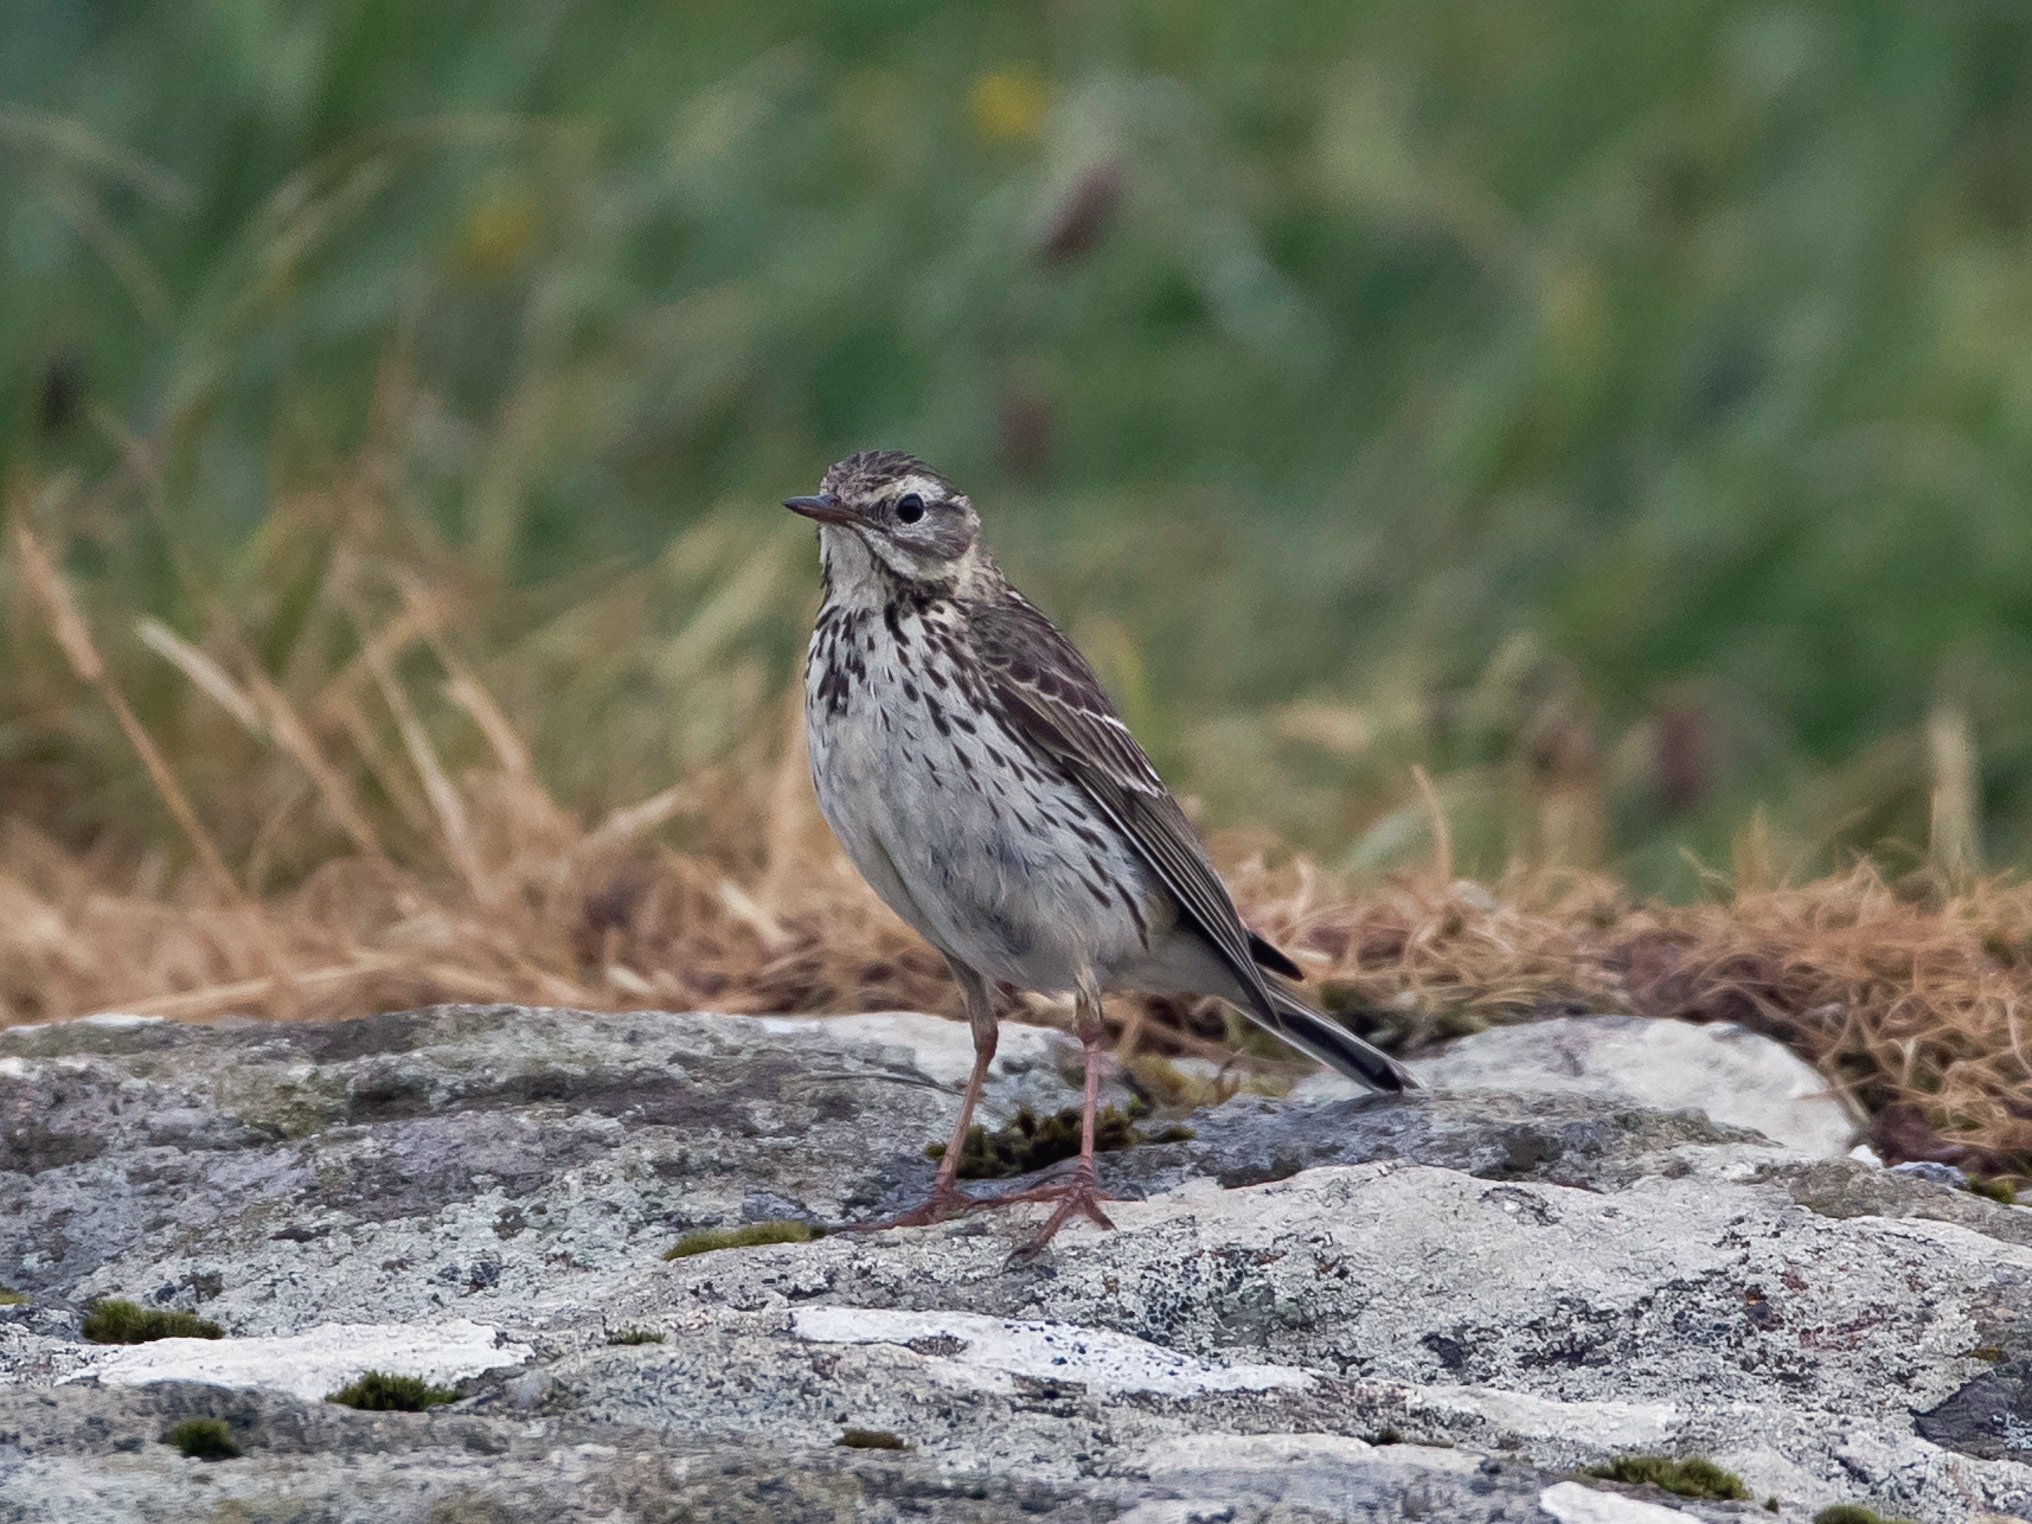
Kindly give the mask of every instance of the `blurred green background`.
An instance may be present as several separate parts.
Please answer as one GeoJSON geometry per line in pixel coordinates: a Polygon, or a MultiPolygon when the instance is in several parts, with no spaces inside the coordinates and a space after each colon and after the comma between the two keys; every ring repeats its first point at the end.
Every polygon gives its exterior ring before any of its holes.
{"type": "MultiPolygon", "coordinates": [[[[568,804],[608,804],[775,729],[816,584],[808,537],[774,506],[845,452],[876,445],[911,448],[970,490],[1012,575],[1083,643],[1166,772],[1215,825],[1261,826],[1357,874],[1430,859],[1434,841],[1412,767],[1432,776],[1463,871],[1541,859],[1610,866],[1644,889],[1692,893],[1701,869],[1810,874],[1867,849],[1893,865],[2013,866],[2032,839],[2032,13],[2006,0],[1800,4],[1062,0],[963,5],[470,0],[3,0],[0,19],[0,403],[10,512],[34,517],[96,610],[151,614],[197,644],[233,603],[276,676],[293,671],[289,538],[335,528],[300,502],[362,480],[419,557],[464,588],[467,640],[568,804]],[[145,444],[147,490],[97,491],[145,444]],[[627,620],[597,612],[624,585],[641,605],[627,620]]],[[[122,756],[52,736],[49,686],[23,696],[32,622],[12,616],[0,670],[0,779],[70,768],[61,828],[87,839],[147,794],[122,756]]],[[[175,674],[137,667],[144,719],[175,732],[175,674]]]]}

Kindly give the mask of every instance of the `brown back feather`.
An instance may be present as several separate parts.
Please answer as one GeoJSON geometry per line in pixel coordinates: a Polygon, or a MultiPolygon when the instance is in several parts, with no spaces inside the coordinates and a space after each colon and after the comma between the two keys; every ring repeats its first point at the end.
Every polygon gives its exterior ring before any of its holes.
{"type": "Polygon", "coordinates": [[[999,596],[969,606],[972,632],[990,690],[1014,726],[1112,819],[1181,905],[1186,918],[1229,964],[1266,1018],[1276,1009],[1258,966],[1257,946],[1269,953],[1272,966],[1298,973],[1290,960],[1249,931],[1189,821],[1118,714],[1081,654],[1038,610],[1005,584],[999,596]]]}

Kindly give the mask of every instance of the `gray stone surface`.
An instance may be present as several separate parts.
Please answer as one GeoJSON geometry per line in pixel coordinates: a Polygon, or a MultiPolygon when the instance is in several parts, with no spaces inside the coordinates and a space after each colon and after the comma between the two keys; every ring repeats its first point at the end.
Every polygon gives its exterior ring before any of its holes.
{"type": "MultiPolygon", "coordinates": [[[[0,1282],[30,1299],[0,1312],[0,1520],[868,1519],[1646,1521],[1784,1518],[1849,1500],[1934,1523],[2032,1513],[2032,1213],[1849,1160],[1817,1160],[1708,1118],[1580,1096],[1468,1092],[1300,1103],[1242,1097],[1193,1118],[1196,1137],[1104,1158],[1118,1232],[1072,1227],[1035,1263],[1011,1263],[1038,1209],[988,1213],[934,1228],[660,1258],[683,1231],[782,1218],[828,1223],[894,1209],[925,1190],[966,1060],[964,1029],[911,1015],[808,1020],[450,1008],[320,1027],[76,1024],[0,1033],[0,1282]],[[1708,1456],[1745,1477],[1754,1503],[1700,1502],[1571,1480],[1568,1472],[1626,1452],[1708,1456]],[[201,1312],[232,1335],[115,1351],[80,1342],[79,1312],[107,1295],[201,1312]],[[458,1382],[463,1400],[427,1414],[357,1413],[308,1396],[367,1364],[458,1382]],[[167,1424],[196,1413],[226,1418],[247,1455],[212,1465],[161,1444],[167,1424]],[[903,1450],[840,1446],[849,1428],[894,1436],[903,1450]],[[610,1345],[633,1329],[665,1342],[610,1345]]],[[[1009,1029],[989,1109],[1070,1104],[1069,1054],[1052,1033],[1009,1029]]]]}
{"type": "MultiPolygon", "coordinates": [[[[1820,1157],[1841,1157],[1853,1143],[1857,1124],[1812,1066],[1777,1042],[1734,1023],[1699,1024],[1629,1015],[1604,1014],[1553,1018],[1483,1031],[1460,1039],[1411,1066],[1422,1083],[1435,1090],[1480,1090],[1577,1095],[1661,1110],[1697,1109],[1721,1124],[1750,1128],[1781,1144],[1820,1157]]],[[[1297,1099],[1340,1098],[1358,1093],[1352,1081],[1323,1072],[1302,1083],[1297,1099]]]]}

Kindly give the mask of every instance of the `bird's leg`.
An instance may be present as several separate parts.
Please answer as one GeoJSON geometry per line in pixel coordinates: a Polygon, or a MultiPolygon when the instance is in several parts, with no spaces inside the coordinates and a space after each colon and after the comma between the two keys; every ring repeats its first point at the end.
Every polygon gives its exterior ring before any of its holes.
{"type": "Polygon", "coordinates": [[[976,1199],[959,1190],[956,1180],[973,1113],[984,1089],[988,1071],[998,1046],[998,1029],[991,1019],[985,1026],[975,1026],[975,1062],[962,1098],[962,1102],[953,1132],[936,1174],[932,1195],[926,1209],[941,1207],[962,1211],[977,1204],[976,1199]]]}
{"type": "Polygon", "coordinates": [[[1040,1254],[1063,1225],[1075,1215],[1083,1215],[1102,1228],[1111,1229],[1115,1226],[1102,1209],[1095,1162],[1097,1109],[1105,1032],[1098,989],[1089,981],[1083,982],[1076,993],[1076,1021],[1084,1052],[1084,1081],[1081,1154],[1073,1171],[1061,1179],[1002,1200],[1056,1201],[1058,1206],[1037,1236],[1017,1252],[1020,1260],[1040,1254]]]}
{"type": "Polygon", "coordinates": [[[987,983],[971,968],[947,959],[962,990],[974,1039],[975,1058],[952,1137],[940,1162],[930,1197],[920,1206],[896,1217],[850,1227],[849,1231],[874,1231],[896,1227],[926,1226],[973,1210],[984,1203],[957,1187],[957,1174],[972,1118],[998,1046],[999,1024],[987,983]]]}

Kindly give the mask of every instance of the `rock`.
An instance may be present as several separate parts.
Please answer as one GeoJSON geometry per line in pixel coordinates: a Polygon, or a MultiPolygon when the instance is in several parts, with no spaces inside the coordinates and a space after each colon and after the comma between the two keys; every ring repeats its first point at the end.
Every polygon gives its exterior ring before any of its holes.
{"type": "Polygon", "coordinates": [[[1564,1482],[1546,1490],[1539,1500],[1540,1509],[1561,1524],[1683,1524],[1694,1517],[1679,1509],[1669,1508],[1588,1488],[1574,1482],[1564,1482]]]}
{"type": "Polygon", "coordinates": [[[221,1339],[170,1338],[144,1344],[93,1348],[61,1379],[66,1383],[89,1379],[108,1386],[144,1386],[177,1381],[231,1387],[257,1387],[317,1402],[368,1370],[419,1378],[435,1386],[496,1369],[519,1369],[534,1353],[529,1345],[504,1342],[494,1330],[463,1319],[435,1325],[318,1324],[298,1334],[278,1337],[221,1339]]]}
{"type": "Polygon", "coordinates": [[[1838,1219],[1876,1216],[1921,1218],[1956,1223],[2010,1242],[2032,1245],[2032,1209],[2011,1207],[2001,1215],[1984,1209],[1989,1199],[1960,1188],[1844,1159],[1820,1162],[1795,1174],[1788,1174],[1787,1187],[1794,1200],[1817,1214],[1838,1219]]]}
{"type": "Polygon", "coordinates": [[[1928,1161],[1911,1161],[1889,1166],[1892,1173],[1955,1188],[1965,1188],[1969,1183],[1969,1177],[1966,1172],[1954,1165],[1928,1161]]]}
{"type": "MultiPolygon", "coordinates": [[[[1193,1117],[1194,1137],[1103,1157],[1117,1233],[1073,1226],[1035,1263],[1011,1263],[1038,1209],[983,1214],[937,1227],[661,1258],[683,1232],[784,1218],[820,1224],[896,1210],[926,1190],[969,1055],[961,1026],[909,1015],[796,1020],[488,1008],[442,1008],[327,1026],[68,1025],[0,1032],[0,1283],[30,1297],[0,1312],[0,1521],[204,1516],[442,1524],[463,1519],[894,1518],[1560,1521],[1771,1520],[1851,1501],[1929,1522],[2032,1513],[2032,1215],[1934,1182],[1778,1147],[1739,1123],[1590,1095],[1478,1090],[1290,1103],[1245,1096],[1193,1117]],[[1752,1504],[1585,1483],[1570,1473],[1626,1452],[1704,1456],[1743,1476],[1752,1504]],[[112,1349],[79,1342],[82,1307],[112,1294],[214,1318],[231,1337],[112,1349]],[[426,1413],[354,1412],[316,1399],[369,1366],[458,1385],[462,1400],[426,1413]],[[245,1457],[205,1464],[159,1442],[168,1425],[201,1414],[228,1422],[245,1457]]],[[[1055,1034],[1009,1027],[989,1090],[994,1116],[1073,1103],[1073,1055],[1055,1034]]]]}
{"type": "MultiPolygon", "coordinates": [[[[1694,1024],[1625,1014],[1558,1018],[1478,1032],[1411,1066],[1421,1081],[1436,1090],[1501,1090],[1514,1093],[1574,1094],[1666,1111],[1694,1108],[1725,1125],[1752,1129],[1781,1144],[1818,1157],[1840,1157],[1854,1141],[1855,1124],[1817,1071],[1782,1045],[1733,1023],[1694,1024]]],[[[1332,1084],[1324,1076],[1309,1081],[1305,1095],[1322,1095],[1332,1084]]]]}

